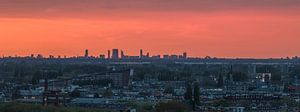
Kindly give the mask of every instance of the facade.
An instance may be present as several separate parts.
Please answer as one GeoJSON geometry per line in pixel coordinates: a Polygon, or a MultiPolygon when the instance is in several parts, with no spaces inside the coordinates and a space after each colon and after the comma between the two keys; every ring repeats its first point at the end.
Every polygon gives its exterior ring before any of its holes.
{"type": "Polygon", "coordinates": [[[140,58],[143,58],[143,51],[144,50],[140,49],[140,58]]]}
{"type": "Polygon", "coordinates": [[[89,52],[86,48],[84,57],[87,58],[89,57],[89,52]]]}
{"type": "Polygon", "coordinates": [[[262,82],[270,82],[272,74],[270,73],[257,73],[257,74],[256,78],[260,80],[262,82]]]}
{"type": "Polygon", "coordinates": [[[66,102],[68,98],[67,99],[67,94],[65,94],[60,91],[45,91],[43,94],[43,105],[46,106],[50,105],[59,106],[65,106],[66,102]]]}
{"type": "Polygon", "coordinates": [[[113,84],[111,84],[115,87],[126,87],[130,85],[130,77],[133,73],[133,69],[129,69],[127,70],[114,71],[108,72],[95,74],[82,76],[81,77],[77,77],[74,79],[75,81],[86,80],[92,81],[95,80],[111,80],[113,84]]]}
{"type": "Polygon", "coordinates": [[[107,59],[111,59],[111,52],[112,51],[108,50],[108,55],[107,59]]]}
{"type": "Polygon", "coordinates": [[[186,59],[187,59],[187,53],[185,51],[183,54],[183,58],[186,59]]]}
{"type": "Polygon", "coordinates": [[[121,50],[121,58],[122,60],[125,56],[123,50],[121,50]]]}
{"type": "Polygon", "coordinates": [[[117,49],[113,49],[112,52],[112,59],[119,59],[119,50],[117,49]]]}
{"type": "Polygon", "coordinates": [[[113,83],[113,86],[120,87],[124,87],[129,86],[130,82],[130,73],[131,75],[133,71],[129,69],[130,70],[115,71],[109,72],[102,74],[98,74],[97,73],[96,78],[101,79],[111,79],[113,83]]]}

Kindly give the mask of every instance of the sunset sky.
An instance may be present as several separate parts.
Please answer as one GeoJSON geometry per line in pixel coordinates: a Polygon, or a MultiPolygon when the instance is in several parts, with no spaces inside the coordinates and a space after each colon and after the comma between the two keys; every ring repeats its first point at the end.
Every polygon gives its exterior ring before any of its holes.
{"type": "Polygon", "coordinates": [[[72,56],[83,55],[85,49],[89,49],[92,55],[98,55],[101,53],[106,53],[107,49],[117,48],[122,49],[129,55],[138,55],[140,47],[152,55],[159,54],[177,54],[186,51],[189,55],[201,57],[207,56],[226,57],[247,57],[258,58],[281,57],[300,55],[300,0],[0,0],[0,55],[27,55],[40,53],[46,55],[63,55],[72,56]]]}

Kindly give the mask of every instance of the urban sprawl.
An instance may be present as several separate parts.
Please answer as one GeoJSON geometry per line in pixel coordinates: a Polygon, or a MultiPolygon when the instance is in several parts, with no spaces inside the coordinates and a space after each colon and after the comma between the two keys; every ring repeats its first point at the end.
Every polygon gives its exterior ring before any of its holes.
{"type": "Polygon", "coordinates": [[[98,56],[90,56],[87,49],[82,56],[72,57],[50,55],[46,57],[40,54],[21,57],[17,56],[0,57],[0,101],[3,108],[8,108],[12,105],[39,106],[42,108],[55,107],[67,109],[69,108],[94,109],[98,111],[123,112],[227,112],[300,112],[300,60],[297,56],[284,58],[256,59],[234,58],[219,58],[207,56],[202,58],[189,57],[186,51],[179,55],[156,55],[152,56],[148,53],[144,53],[141,48],[139,56],[132,56],[126,55],[122,50],[114,49],[108,51],[106,55],[102,54],[98,56]]]}

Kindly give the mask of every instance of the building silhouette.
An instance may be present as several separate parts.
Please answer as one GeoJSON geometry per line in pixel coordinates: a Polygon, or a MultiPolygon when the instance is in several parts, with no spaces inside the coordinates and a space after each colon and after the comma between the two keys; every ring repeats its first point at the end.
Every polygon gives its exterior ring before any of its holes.
{"type": "Polygon", "coordinates": [[[143,51],[144,50],[140,49],[140,58],[143,58],[143,51]]]}
{"type": "Polygon", "coordinates": [[[112,59],[118,59],[119,57],[119,50],[117,49],[113,49],[112,52],[112,59]]]}
{"type": "Polygon", "coordinates": [[[122,60],[125,56],[123,50],[121,50],[121,58],[122,60]]]}
{"type": "Polygon", "coordinates": [[[112,51],[108,50],[108,55],[107,59],[111,59],[111,52],[112,51]]]}
{"type": "Polygon", "coordinates": [[[85,53],[84,57],[87,58],[89,57],[89,52],[87,48],[85,51],[85,53]]]}
{"type": "Polygon", "coordinates": [[[187,52],[184,52],[183,54],[183,58],[186,59],[187,59],[187,52]]]}

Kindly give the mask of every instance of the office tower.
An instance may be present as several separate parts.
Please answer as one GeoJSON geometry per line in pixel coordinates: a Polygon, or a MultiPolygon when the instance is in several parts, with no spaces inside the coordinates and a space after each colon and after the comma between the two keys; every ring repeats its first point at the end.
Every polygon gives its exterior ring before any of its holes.
{"type": "Polygon", "coordinates": [[[144,50],[140,49],[140,58],[143,58],[143,51],[144,50]]]}
{"type": "Polygon", "coordinates": [[[119,57],[119,50],[117,49],[113,49],[112,54],[112,59],[118,59],[119,57]]]}
{"type": "Polygon", "coordinates": [[[150,54],[148,52],[146,56],[148,59],[150,56],[150,54]]]}
{"type": "Polygon", "coordinates": [[[124,58],[125,56],[123,50],[121,50],[121,58],[124,58]]]}
{"type": "Polygon", "coordinates": [[[89,52],[87,48],[85,51],[85,58],[88,58],[89,56],[89,52]]]}
{"type": "Polygon", "coordinates": [[[107,59],[111,59],[111,52],[112,51],[108,50],[108,55],[107,59]]]}
{"type": "Polygon", "coordinates": [[[183,58],[186,59],[187,59],[187,53],[185,51],[183,54],[183,58]]]}

